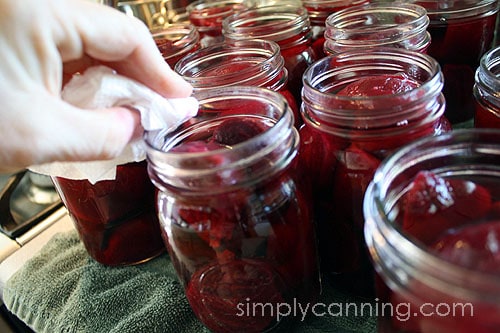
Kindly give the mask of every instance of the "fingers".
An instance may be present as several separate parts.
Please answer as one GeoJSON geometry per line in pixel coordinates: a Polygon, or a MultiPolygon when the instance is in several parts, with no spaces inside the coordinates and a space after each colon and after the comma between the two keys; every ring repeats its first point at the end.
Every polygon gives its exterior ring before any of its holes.
{"type": "MultiPolygon", "coordinates": [[[[21,111],[5,114],[0,125],[0,172],[9,172],[21,169],[36,164],[40,164],[57,161],[81,161],[110,159],[119,155],[135,134],[140,125],[140,117],[137,112],[124,108],[112,108],[104,110],[85,110],[79,109],[49,95],[44,97],[40,95],[31,95],[29,99],[22,96],[11,102],[21,111]]],[[[11,103],[7,103],[5,107],[9,107],[11,103]]]]}
{"type": "MultiPolygon", "coordinates": [[[[139,20],[109,7],[85,2],[74,2],[74,6],[78,7],[73,13],[71,22],[66,24],[74,24],[81,39],[84,54],[100,61],[120,73],[144,84],[165,97],[188,97],[192,91],[191,85],[169,67],[161,55],[147,27],[139,20]],[[83,11],[87,15],[77,15],[83,11]]],[[[59,49],[67,49],[65,46],[59,49]]]]}

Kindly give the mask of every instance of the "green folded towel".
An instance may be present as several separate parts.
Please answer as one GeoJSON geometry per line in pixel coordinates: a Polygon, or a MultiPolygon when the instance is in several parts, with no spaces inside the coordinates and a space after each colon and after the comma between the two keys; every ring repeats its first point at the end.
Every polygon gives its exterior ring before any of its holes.
{"type": "MultiPolygon", "coordinates": [[[[196,319],[188,304],[167,253],[140,265],[121,267],[107,267],[96,262],[89,257],[75,231],[55,235],[35,257],[31,259],[6,282],[3,298],[7,308],[36,331],[53,333],[70,332],[108,333],[113,332],[127,333],[180,332],[209,332],[205,327],[196,319]]],[[[369,316],[325,316],[320,317],[310,316],[304,321],[299,321],[293,331],[298,332],[376,332],[376,318],[369,316]]],[[[325,287],[321,301],[326,304],[361,301],[325,287]]]]}

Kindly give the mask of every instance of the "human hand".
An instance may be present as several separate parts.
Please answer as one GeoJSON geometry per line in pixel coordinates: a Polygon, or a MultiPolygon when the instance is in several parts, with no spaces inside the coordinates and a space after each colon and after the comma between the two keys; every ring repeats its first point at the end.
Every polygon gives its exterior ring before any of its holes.
{"type": "Polygon", "coordinates": [[[114,69],[120,74],[140,82],[165,97],[188,97],[193,88],[171,69],[163,59],[155,44],[147,27],[139,20],[128,16],[110,7],[81,0],[26,0],[20,1],[0,0],[0,48],[3,52],[0,67],[0,172],[12,172],[32,165],[56,161],[83,161],[109,159],[117,156],[140,129],[139,115],[134,111],[120,107],[98,110],[85,110],[73,106],[60,99],[60,93],[64,82],[74,73],[96,64],[103,64],[114,69]]]}

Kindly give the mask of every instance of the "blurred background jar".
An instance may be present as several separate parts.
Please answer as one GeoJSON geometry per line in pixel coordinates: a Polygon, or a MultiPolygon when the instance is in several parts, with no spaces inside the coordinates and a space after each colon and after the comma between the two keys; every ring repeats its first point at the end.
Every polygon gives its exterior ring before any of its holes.
{"type": "Polygon", "coordinates": [[[421,137],[437,135],[450,130],[450,123],[443,117],[445,101],[441,91],[443,84],[443,77],[438,64],[433,58],[418,52],[392,48],[369,48],[360,50],[347,51],[326,57],[312,64],[304,74],[303,102],[301,109],[304,125],[300,130],[301,140],[300,156],[310,177],[313,188],[313,200],[315,207],[315,220],[318,231],[320,262],[323,273],[333,285],[363,296],[373,296],[373,271],[364,245],[363,230],[362,202],[365,191],[377,167],[386,156],[403,145],[421,137]]]}
{"type": "Polygon", "coordinates": [[[315,61],[317,57],[312,47],[312,31],[307,10],[301,6],[285,3],[284,5],[266,6],[259,8],[253,8],[232,15],[223,20],[223,33],[225,40],[231,43],[238,40],[257,39],[262,39],[274,41],[279,45],[281,53],[285,61],[285,67],[288,71],[289,81],[289,89],[300,106],[301,101],[300,92],[302,88],[302,76],[307,67],[315,61]]]}
{"type": "Polygon", "coordinates": [[[325,29],[325,23],[328,16],[345,8],[369,3],[369,0],[303,0],[302,3],[307,10],[309,15],[313,34],[312,41],[313,39],[313,48],[315,51],[318,59],[319,59],[325,56],[324,49],[324,45],[325,39],[324,35],[325,29]]]}
{"type": "Polygon", "coordinates": [[[325,23],[324,44],[324,51],[327,56],[351,49],[365,49],[369,47],[395,47],[425,53],[431,43],[431,37],[428,31],[429,20],[425,8],[414,4],[397,2],[389,3],[374,3],[346,8],[328,16],[325,23]]]}
{"type": "Polygon", "coordinates": [[[379,332],[440,332],[444,333],[467,332],[497,332],[500,325],[500,256],[498,244],[500,236],[500,132],[491,130],[461,129],[438,136],[425,138],[403,148],[384,161],[377,170],[364,198],[365,232],[367,244],[378,275],[378,296],[387,312],[380,314],[379,332]]]}
{"type": "Polygon", "coordinates": [[[159,190],[157,203],[163,236],[173,263],[192,309],[199,319],[213,332],[262,332],[281,324],[272,311],[265,313],[251,313],[240,310],[260,304],[273,307],[278,303],[303,304],[316,300],[320,289],[319,271],[309,191],[304,188],[297,154],[299,135],[293,124],[293,115],[282,95],[266,88],[247,86],[231,86],[197,91],[195,95],[200,103],[199,115],[173,133],[166,136],[162,131],[147,133],[146,140],[150,177],[159,190]]]}
{"type": "Polygon", "coordinates": [[[172,69],[178,61],[185,56],[201,48],[201,43],[199,34],[195,26],[189,23],[178,23],[176,24],[168,24],[158,28],[151,30],[152,35],[159,50],[167,63],[168,63],[172,69]]]}
{"type": "Polygon", "coordinates": [[[418,0],[414,2],[426,8],[430,21],[428,29],[431,35],[432,41],[427,53],[439,61],[445,78],[443,93],[446,99],[446,115],[455,128],[462,127],[471,127],[474,113],[474,98],[472,93],[475,71],[483,54],[492,47],[499,5],[498,0],[458,0],[454,1],[432,0],[418,0]]]}
{"type": "Polygon", "coordinates": [[[115,179],[109,180],[103,180],[93,183],[86,179],[71,179],[60,177],[53,177],[54,184],[72,220],[87,251],[92,258],[102,264],[112,266],[128,265],[141,263],[157,256],[165,251],[165,247],[162,241],[158,219],[155,208],[155,189],[148,176],[146,161],[128,163],[117,166],[115,179]]]}
{"type": "Polygon", "coordinates": [[[233,14],[248,8],[244,0],[197,0],[190,3],[186,8],[189,20],[197,29],[201,38],[201,43],[203,47],[215,44],[223,41],[224,39],[222,32],[222,23],[223,19],[233,14]]]}
{"type": "Polygon", "coordinates": [[[500,128],[500,47],[495,47],[487,52],[482,58],[475,74],[475,82],[473,92],[475,99],[474,128],[500,128]]]}
{"type": "Polygon", "coordinates": [[[239,85],[258,86],[264,87],[274,91],[277,91],[285,97],[290,108],[294,112],[295,126],[298,128],[301,121],[298,104],[288,88],[288,72],[284,65],[284,60],[279,47],[275,42],[264,40],[242,40],[231,42],[224,42],[203,48],[181,59],[175,67],[175,71],[184,77],[193,87],[195,91],[209,89],[217,87],[223,87],[239,85]]]}

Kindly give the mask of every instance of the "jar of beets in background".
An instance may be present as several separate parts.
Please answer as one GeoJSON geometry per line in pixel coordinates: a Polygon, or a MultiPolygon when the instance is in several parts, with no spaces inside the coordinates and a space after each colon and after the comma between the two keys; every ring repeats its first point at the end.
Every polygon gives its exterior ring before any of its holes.
{"type": "Polygon", "coordinates": [[[365,49],[369,47],[395,47],[425,53],[431,42],[431,37],[427,30],[429,20],[425,8],[413,4],[398,2],[391,3],[374,3],[347,8],[331,14],[326,20],[325,24],[326,28],[324,36],[324,54],[331,55],[353,49],[365,49]]]}
{"type": "Polygon", "coordinates": [[[295,98],[299,106],[301,102],[300,92],[302,88],[302,76],[306,68],[315,61],[317,57],[312,47],[312,31],[307,10],[301,6],[285,3],[284,5],[266,6],[259,8],[252,8],[245,11],[234,14],[223,20],[223,34],[226,41],[233,42],[238,40],[255,39],[262,39],[274,41],[280,46],[281,53],[285,60],[285,68],[287,68],[289,77],[289,88],[295,98]]]}
{"type": "Polygon", "coordinates": [[[77,229],[80,238],[90,256],[101,264],[112,266],[130,265],[140,263],[157,256],[165,251],[155,207],[155,189],[148,176],[146,161],[117,165],[115,180],[102,180],[93,184],[87,179],[71,179],[60,177],[52,177],[54,184],[77,229]]]}
{"type": "Polygon", "coordinates": [[[406,146],[384,161],[377,170],[373,181],[367,190],[364,201],[365,229],[366,241],[379,278],[377,286],[380,310],[379,332],[421,333],[436,332],[444,333],[467,332],[497,333],[500,326],[500,174],[500,132],[486,129],[461,129],[438,136],[425,138],[406,146]]]}
{"type": "Polygon", "coordinates": [[[307,9],[311,23],[313,34],[312,41],[313,39],[313,48],[319,60],[326,55],[324,51],[324,45],[325,39],[324,35],[325,29],[325,23],[328,16],[345,8],[367,4],[369,3],[369,0],[302,0],[303,6],[307,9]]]}
{"type": "Polygon", "coordinates": [[[378,165],[389,153],[420,137],[436,135],[450,130],[450,124],[443,116],[445,105],[444,98],[441,93],[443,78],[438,64],[433,58],[418,52],[392,48],[367,49],[348,51],[324,58],[311,65],[304,74],[303,102],[301,109],[304,125],[300,130],[301,139],[300,158],[304,163],[312,183],[319,244],[319,252],[322,271],[334,287],[340,287],[361,296],[373,296],[373,272],[365,246],[363,236],[362,200],[366,189],[378,165]]]}
{"type": "Polygon", "coordinates": [[[498,0],[458,0],[454,1],[432,0],[418,0],[414,2],[425,7],[430,20],[428,30],[431,35],[432,41],[427,53],[439,62],[445,78],[443,92],[447,104],[445,114],[455,128],[472,126],[474,111],[474,97],[472,93],[475,71],[483,54],[491,48],[493,42],[499,4],[498,0]]]}
{"type": "Polygon", "coordinates": [[[186,8],[189,20],[197,29],[200,35],[202,48],[204,47],[224,41],[224,39],[222,32],[222,23],[223,19],[237,12],[247,9],[247,6],[244,2],[244,0],[197,0],[190,3],[186,8]]]}
{"type": "Polygon", "coordinates": [[[156,44],[166,62],[173,68],[179,59],[201,48],[200,36],[195,26],[189,23],[182,24],[171,24],[151,31],[156,44]]]}
{"type": "Polygon", "coordinates": [[[280,93],[285,97],[290,108],[294,112],[295,126],[298,128],[301,121],[298,104],[288,88],[288,72],[284,65],[284,60],[279,47],[275,42],[264,40],[243,40],[239,41],[218,43],[201,49],[181,59],[175,67],[175,71],[184,77],[193,87],[195,91],[217,87],[222,87],[238,85],[261,86],[280,93]]]}
{"type": "Polygon", "coordinates": [[[500,47],[496,47],[488,51],[482,58],[479,66],[476,71],[475,78],[475,83],[473,93],[475,100],[474,127],[479,128],[496,128],[500,129],[500,98],[499,94],[500,90],[500,47]]]}
{"type": "Polygon", "coordinates": [[[299,135],[293,124],[293,115],[282,95],[266,88],[247,86],[230,86],[198,91],[195,95],[200,104],[198,115],[173,133],[166,136],[162,131],[147,133],[146,138],[150,177],[159,190],[157,202],[163,237],[180,280],[184,286],[187,298],[196,316],[213,332],[262,332],[282,324],[276,319],[276,305],[286,303],[290,305],[300,303],[304,306],[318,297],[320,288],[319,270],[309,190],[302,180],[298,156],[299,135]],[[263,311],[252,311],[256,306],[263,311]]]}

